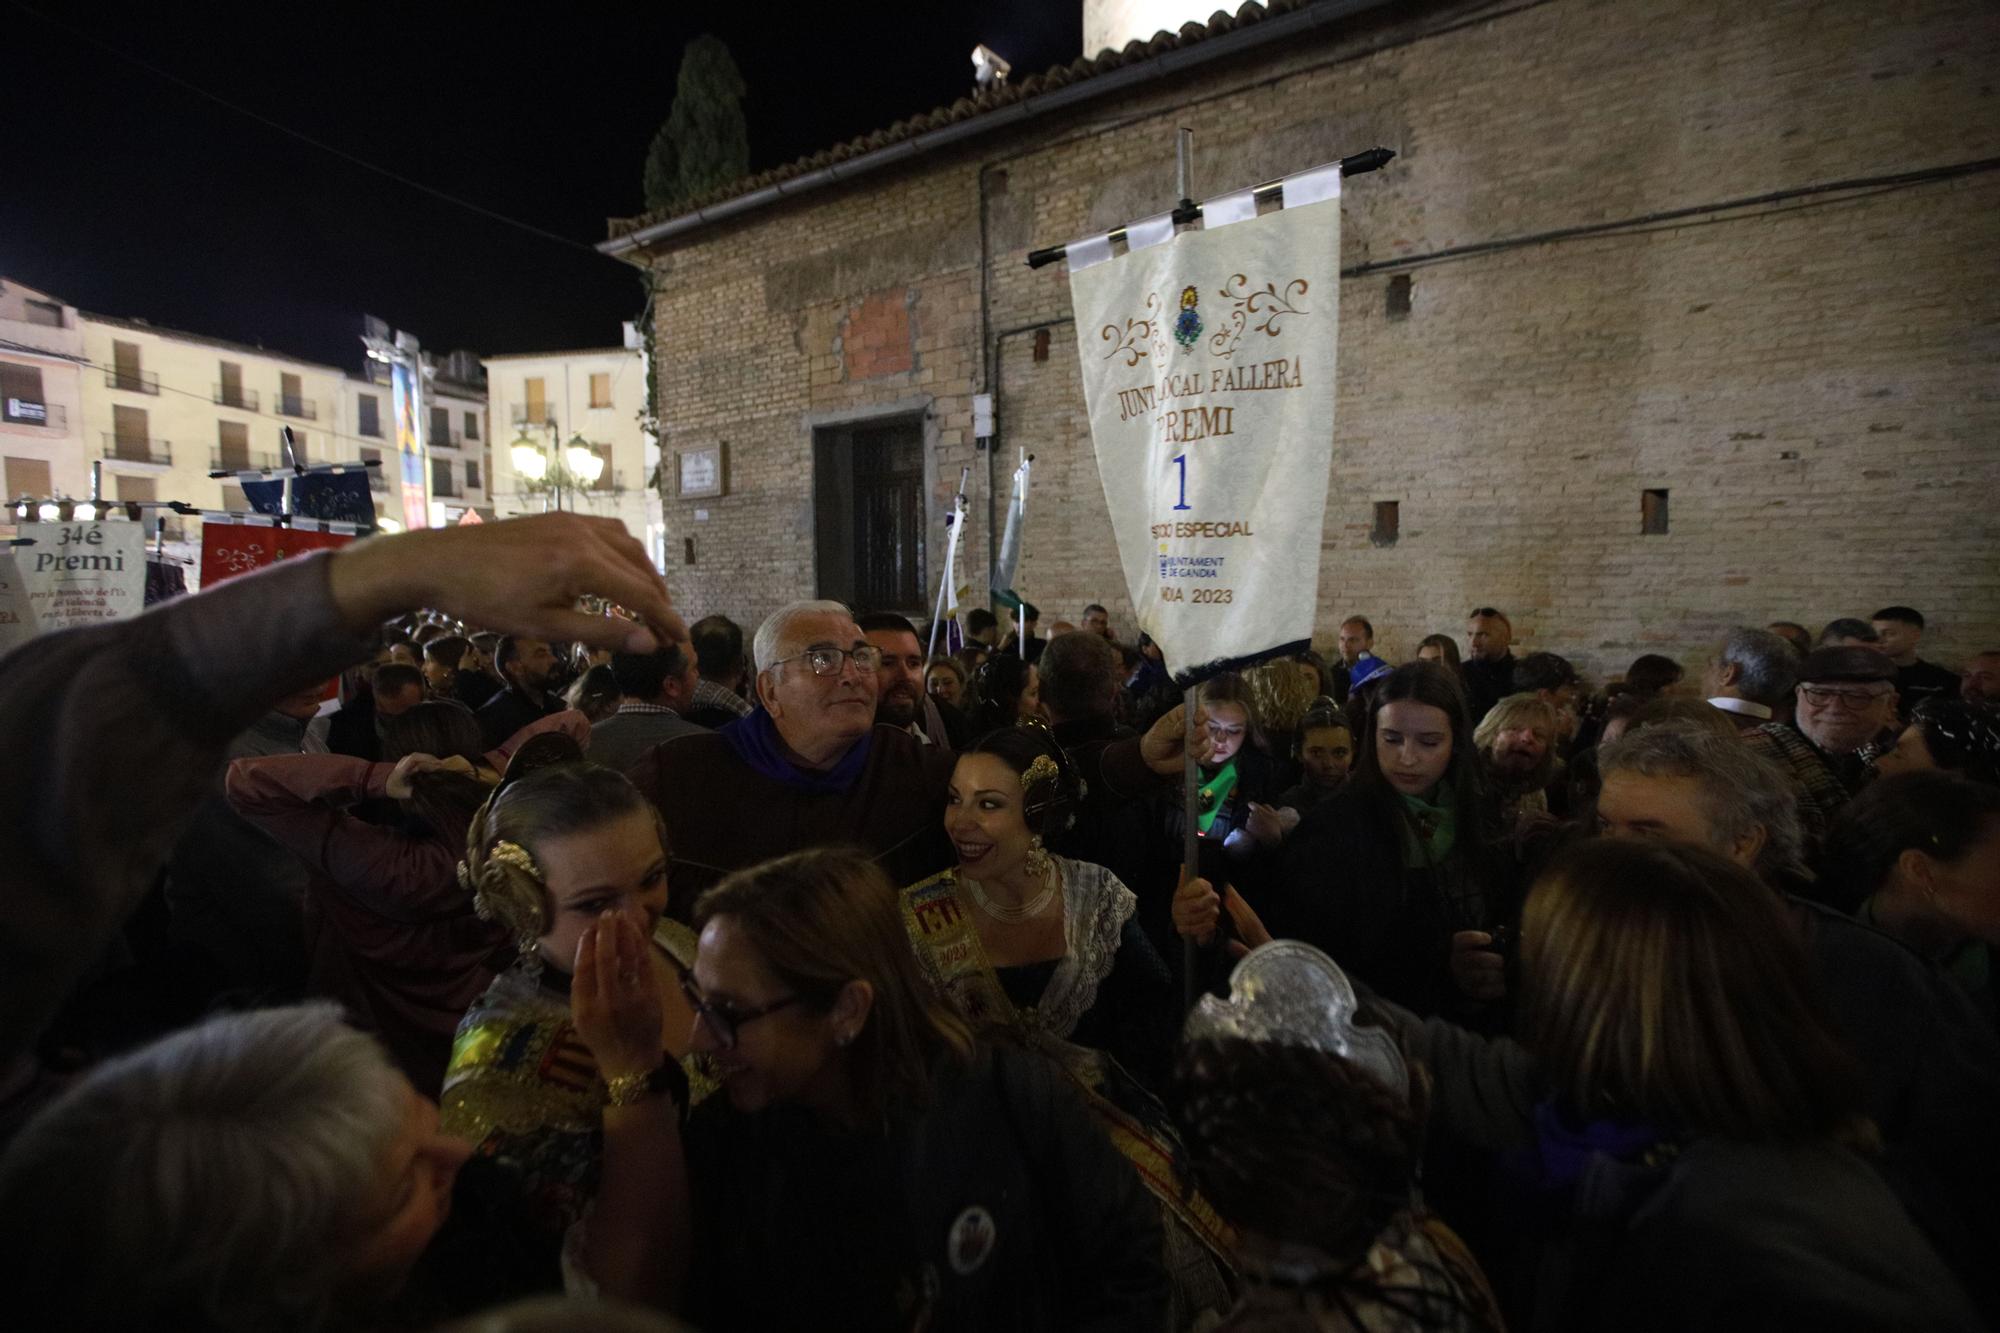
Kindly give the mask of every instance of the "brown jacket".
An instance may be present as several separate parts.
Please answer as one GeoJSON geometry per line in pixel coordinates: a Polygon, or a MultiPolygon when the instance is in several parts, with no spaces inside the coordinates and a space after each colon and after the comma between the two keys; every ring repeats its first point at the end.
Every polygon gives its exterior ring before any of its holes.
{"type": "Polygon", "coordinates": [[[952,866],[955,854],[943,827],[943,807],[955,756],[939,747],[923,745],[906,731],[878,724],[866,768],[849,791],[834,793],[804,793],[754,770],[739,757],[725,736],[717,733],[681,736],[652,749],[629,771],[632,778],[661,811],[669,834],[671,915],[688,920],[695,896],[729,873],[787,853],[819,846],[848,845],[865,850],[900,888],[952,866]]]}

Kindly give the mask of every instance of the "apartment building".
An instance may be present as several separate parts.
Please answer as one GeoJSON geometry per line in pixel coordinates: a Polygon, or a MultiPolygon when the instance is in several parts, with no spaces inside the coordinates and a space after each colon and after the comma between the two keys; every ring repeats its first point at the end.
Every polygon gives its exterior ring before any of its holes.
{"type": "Polygon", "coordinates": [[[6,498],[88,495],[89,468],[82,448],[84,335],[77,309],[46,293],[0,278],[0,469],[6,498]]]}
{"type": "Polygon", "coordinates": [[[646,548],[657,566],[663,565],[665,537],[658,490],[653,482],[659,459],[658,445],[641,424],[646,405],[646,371],[634,330],[627,325],[625,346],[485,357],[489,416],[503,435],[492,452],[491,499],[500,517],[561,508],[618,517],[646,548]],[[574,467],[570,451],[584,450],[596,462],[574,467]]]}
{"type": "Polygon", "coordinates": [[[284,431],[289,427],[297,460],[309,464],[357,459],[360,445],[347,418],[346,372],[267,349],[126,319],[83,312],[81,318],[84,350],[83,459],[104,461],[104,497],[117,500],[177,500],[202,508],[247,509],[239,484],[209,478],[210,471],[267,469],[282,466],[284,431]]]}

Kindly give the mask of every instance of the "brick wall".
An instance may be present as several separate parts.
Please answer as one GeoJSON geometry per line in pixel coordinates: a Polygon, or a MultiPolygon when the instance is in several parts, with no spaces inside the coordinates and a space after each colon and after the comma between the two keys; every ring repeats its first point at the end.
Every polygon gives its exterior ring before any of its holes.
{"type": "Polygon", "coordinates": [[[2000,374],[2000,172],[1898,189],[1816,196],[1429,263],[1431,252],[1808,186],[2000,156],[2000,20],[1982,0],[1766,0],[1544,0],[1497,12],[1428,4],[1214,68],[770,210],[654,255],[665,288],[657,303],[664,444],[729,443],[730,495],[666,504],[672,538],[694,537],[697,561],[668,575],[694,613],[723,609],[749,622],[812,588],[812,422],[888,404],[929,403],[935,532],[963,465],[972,466],[972,515],[961,557],[983,583],[989,505],[1023,447],[1037,458],[1020,585],[1056,619],[1099,599],[1130,629],[1080,392],[1065,273],[1024,268],[1024,252],[1160,210],[1171,198],[1173,127],[1195,129],[1197,193],[1216,193],[1382,142],[1402,154],[1387,171],[1351,181],[1343,206],[1343,266],[1390,265],[1345,280],[1333,483],[1320,555],[1323,640],[1349,611],[1369,614],[1392,657],[1488,601],[1512,613],[1523,649],[1555,648],[1600,675],[1653,650],[1693,664],[1730,623],[1826,619],[1908,601],[1933,619],[1926,653],[1946,661],[2000,641],[2000,374]],[[1001,456],[991,468],[970,437],[970,395],[997,395],[1001,456]],[[1670,491],[1669,532],[1640,535],[1641,491],[1670,491]],[[1401,537],[1387,548],[1368,540],[1375,502],[1400,502],[1401,537]],[[1409,313],[1388,314],[1388,284],[1400,272],[1411,280],[1409,313]]]}

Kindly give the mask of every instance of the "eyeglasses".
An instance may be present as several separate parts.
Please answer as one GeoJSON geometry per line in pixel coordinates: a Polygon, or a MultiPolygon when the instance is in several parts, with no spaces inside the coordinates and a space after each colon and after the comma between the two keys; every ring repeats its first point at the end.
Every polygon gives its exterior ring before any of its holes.
{"type": "Polygon", "coordinates": [[[772,663],[772,667],[781,666],[790,661],[804,659],[807,663],[815,676],[831,676],[839,673],[844,659],[851,659],[857,672],[871,675],[880,665],[883,655],[880,649],[871,645],[863,645],[850,649],[842,649],[835,647],[816,647],[772,663]]]}
{"type": "Polygon", "coordinates": [[[1816,706],[1825,706],[1838,701],[1851,709],[1863,709],[1877,699],[1888,695],[1889,690],[1872,691],[1861,689],[1838,689],[1820,686],[1801,685],[1799,694],[1808,702],[1816,706]]]}
{"type": "Polygon", "coordinates": [[[779,1011],[800,1001],[802,997],[797,994],[786,996],[765,1005],[742,1009],[720,1002],[712,1002],[703,995],[690,970],[668,951],[667,956],[678,975],[680,987],[691,1008],[722,1050],[734,1050],[738,1044],[740,1028],[747,1023],[779,1011]]]}

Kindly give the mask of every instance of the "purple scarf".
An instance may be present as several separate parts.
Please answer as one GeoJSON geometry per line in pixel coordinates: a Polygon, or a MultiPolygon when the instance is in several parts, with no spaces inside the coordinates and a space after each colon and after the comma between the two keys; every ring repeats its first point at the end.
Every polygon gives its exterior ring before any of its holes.
{"type": "Polygon", "coordinates": [[[829,771],[815,772],[801,769],[789,754],[768,712],[758,705],[750,714],[727,724],[718,730],[734,751],[754,771],[796,791],[811,794],[844,794],[855,786],[866,767],[872,748],[872,730],[861,737],[829,771]]]}
{"type": "Polygon", "coordinates": [[[1504,1203],[1533,1230],[1554,1232],[1580,1213],[1596,1216],[1621,1213],[1627,1196],[1643,1194],[1658,1177],[1659,1157],[1672,1155],[1674,1142],[1651,1125],[1605,1119],[1579,1124],[1548,1100],[1533,1108],[1534,1144],[1502,1154],[1500,1170],[1504,1203]],[[1590,1176],[1588,1198],[1578,1194],[1590,1176]]]}

